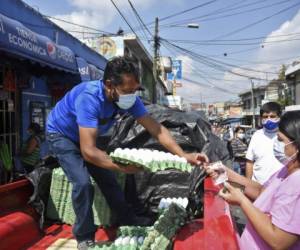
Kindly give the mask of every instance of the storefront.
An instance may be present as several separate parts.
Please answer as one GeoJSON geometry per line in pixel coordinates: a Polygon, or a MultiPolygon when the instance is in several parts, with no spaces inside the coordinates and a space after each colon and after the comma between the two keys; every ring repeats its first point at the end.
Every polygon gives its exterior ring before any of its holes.
{"type": "Polygon", "coordinates": [[[12,155],[17,153],[22,141],[27,137],[26,130],[28,126],[31,122],[37,122],[44,130],[47,115],[52,107],[64,94],[70,88],[82,80],[83,74],[79,74],[77,62],[74,54],[69,48],[57,45],[47,37],[38,34],[32,31],[17,21],[0,14],[0,143],[4,143],[8,145],[12,155]]]}

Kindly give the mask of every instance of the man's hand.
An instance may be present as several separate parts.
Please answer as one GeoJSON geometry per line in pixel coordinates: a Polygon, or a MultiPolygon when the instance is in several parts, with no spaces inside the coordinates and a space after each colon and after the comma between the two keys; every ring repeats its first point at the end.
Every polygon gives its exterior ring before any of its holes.
{"type": "Polygon", "coordinates": [[[126,174],[134,174],[138,172],[143,171],[143,168],[134,166],[135,165],[126,165],[118,164],[119,168],[119,171],[126,174]]]}
{"type": "Polygon", "coordinates": [[[207,156],[205,155],[207,154],[201,153],[186,153],[184,156],[189,163],[193,165],[197,165],[196,166],[201,164],[201,163],[205,164],[209,163],[209,160],[207,156]]]}

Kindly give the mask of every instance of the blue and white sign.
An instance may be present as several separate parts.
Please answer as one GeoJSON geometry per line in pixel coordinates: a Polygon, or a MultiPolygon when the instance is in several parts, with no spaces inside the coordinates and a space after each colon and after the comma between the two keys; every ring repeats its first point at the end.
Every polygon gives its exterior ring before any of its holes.
{"type": "Polygon", "coordinates": [[[40,35],[32,31],[19,22],[13,19],[9,18],[4,15],[0,14],[0,49],[22,56],[26,58],[40,62],[50,66],[53,66],[67,71],[78,72],[74,53],[68,47],[62,46],[56,44],[46,36],[40,35]]]}
{"type": "Polygon", "coordinates": [[[167,75],[167,79],[170,80],[181,80],[182,78],[182,60],[173,60],[172,63],[172,73],[168,73],[167,75]]]}
{"type": "Polygon", "coordinates": [[[85,59],[84,59],[80,57],[76,57],[77,64],[79,73],[80,73],[81,79],[82,82],[86,81],[90,81],[91,79],[89,70],[89,66],[85,59]]]}

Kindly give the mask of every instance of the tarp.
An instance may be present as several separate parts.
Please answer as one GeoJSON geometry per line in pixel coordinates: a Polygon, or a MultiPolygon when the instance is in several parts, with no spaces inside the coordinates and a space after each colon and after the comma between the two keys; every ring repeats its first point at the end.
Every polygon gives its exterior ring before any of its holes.
{"type": "Polygon", "coordinates": [[[48,66],[69,72],[78,74],[78,71],[74,53],[67,47],[58,45],[47,37],[36,33],[26,27],[21,23],[2,14],[0,14],[0,49],[13,54],[35,61],[48,66]]]}
{"type": "MultiPolygon", "coordinates": [[[[226,164],[230,163],[230,155],[227,149],[226,144],[211,132],[210,124],[200,112],[183,112],[174,110],[157,105],[149,105],[147,108],[151,116],[166,127],[173,136],[178,144],[187,152],[205,152],[208,156],[211,162],[222,160],[226,164]]],[[[192,178],[197,178],[200,173],[196,174],[191,174],[174,170],[166,170],[155,173],[141,172],[135,174],[136,191],[140,202],[151,212],[157,212],[157,207],[161,198],[172,197],[187,197],[190,193],[190,184],[195,182],[192,178]]],[[[113,130],[111,139],[106,150],[111,151],[119,147],[124,148],[148,148],[166,151],[166,149],[161,146],[158,141],[151,136],[143,127],[136,122],[134,118],[127,116],[120,120],[113,130]]],[[[134,188],[129,189],[131,193],[126,195],[132,197],[134,188]]],[[[200,201],[200,198],[194,198],[194,201],[200,201]]],[[[197,206],[193,203],[193,207],[197,206]]]]}

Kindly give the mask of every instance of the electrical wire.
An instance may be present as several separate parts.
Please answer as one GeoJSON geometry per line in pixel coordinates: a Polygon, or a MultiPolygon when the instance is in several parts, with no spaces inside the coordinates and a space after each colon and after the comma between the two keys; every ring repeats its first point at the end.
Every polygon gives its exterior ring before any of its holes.
{"type": "Polygon", "coordinates": [[[271,15],[258,20],[254,22],[237,29],[223,35],[217,37],[212,40],[214,40],[230,36],[238,33],[247,29],[263,22],[274,17],[275,16],[279,15],[299,5],[300,5],[299,1],[298,3],[292,5],[277,12],[271,15]]]}
{"type": "MultiPolygon", "coordinates": [[[[268,8],[283,4],[287,3],[294,0],[283,0],[285,1],[280,1],[270,4],[263,6],[250,9],[242,11],[229,14],[225,15],[208,18],[199,18],[189,19],[195,22],[196,21],[202,22],[209,21],[213,21],[226,18],[229,17],[235,16],[247,13],[249,13],[262,10],[268,8]]],[[[162,29],[164,26],[164,28],[169,27],[173,25],[179,25],[187,22],[182,22],[182,21],[174,24],[169,24],[162,25],[162,29]]]]}
{"type": "Polygon", "coordinates": [[[153,37],[153,34],[152,33],[145,24],[144,22],[138,13],[136,9],[130,0],[128,0],[129,3],[133,11],[139,20],[142,25],[148,33],[150,36],[151,37],[153,37]]]}
{"type": "MultiPolygon", "coordinates": [[[[251,78],[257,80],[266,80],[261,78],[255,76],[255,77],[248,75],[236,72],[233,71],[225,67],[223,66],[225,65],[220,65],[210,61],[211,60],[204,59],[206,58],[202,56],[195,53],[189,52],[191,51],[186,51],[186,49],[178,49],[176,45],[175,47],[176,49],[180,51],[180,52],[190,56],[200,63],[209,67],[215,70],[222,72],[227,72],[233,75],[234,75],[245,78],[251,78]]],[[[260,72],[263,73],[267,73],[265,72],[260,72]]],[[[169,42],[168,45],[170,46],[169,42]]],[[[238,66],[237,68],[239,68],[238,66]]]]}
{"type": "MultiPolygon", "coordinates": [[[[200,19],[204,17],[212,16],[228,12],[233,11],[231,10],[241,9],[245,7],[246,7],[258,4],[262,2],[262,0],[259,0],[252,3],[244,4],[243,3],[240,7],[237,3],[236,5],[235,3],[219,9],[213,11],[203,15],[191,18],[185,19],[171,23],[167,24],[164,25],[173,25],[185,23],[190,22],[192,22],[196,20],[200,19]],[[233,8],[229,8],[233,6],[236,6],[233,8]]],[[[264,2],[268,1],[269,0],[265,0],[264,2]]],[[[244,3],[244,1],[241,2],[244,3]]]]}
{"type": "Polygon", "coordinates": [[[113,33],[105,31],[91,27],[83,25],[82,25],[75,23],[62,19],[55,17],[46,15],[42,15],[47,18],[52,19],[66,23],[76,26],[92,30],[96,31],[103,34],[114,35],[113,33]]]}
{"type": "Polygon", "coordinates": [[[133,28],[122,13],[113,0],[110,0],[111,2],[114,6],[122,18],[126,23],[134,34],[135,34],[138,39],[139,37],[133,28]]]}
{"type": "Polygon", "coordinates": [[[227,66],[236,68],[248,71],[259,73],[264,73],[273,74],[277,75],[279,73],[275,72],[271,72],[256,70],[248,68],[242,67],[237,66],[237,65],[226,63],[222,61],[218,60],[208,57],[204,56],[188,50],[184,48],[169,42],[169,41],[162,39],[162,40],[166,42],[172,46],[194,57],[199,58],[209,63],[214,64],[217,66],[227,66]]]}

